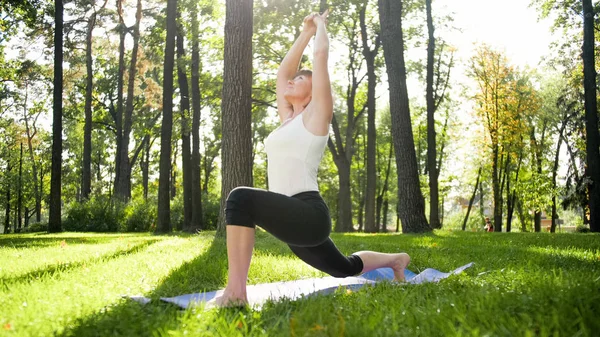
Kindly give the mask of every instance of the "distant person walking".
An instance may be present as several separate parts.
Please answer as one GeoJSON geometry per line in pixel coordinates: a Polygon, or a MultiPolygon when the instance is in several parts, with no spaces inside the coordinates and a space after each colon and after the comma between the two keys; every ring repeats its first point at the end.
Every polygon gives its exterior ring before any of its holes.
{"type": "Polygon", "coordinates": [[[486,217],[485,220],[485,228],[487,232],[494,232],[494,228],[491,222],[489,217],[486,217]]]}

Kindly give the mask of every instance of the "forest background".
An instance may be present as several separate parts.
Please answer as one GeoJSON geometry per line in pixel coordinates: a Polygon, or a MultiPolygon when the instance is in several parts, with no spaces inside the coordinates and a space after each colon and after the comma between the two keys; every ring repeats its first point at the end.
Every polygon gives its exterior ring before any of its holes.
{"type": "MultiPolygon", "coordinates": [[[[321,192],[331,209],[335,231],[385,231],[426,232],[436,228],[483,230],[485,216],[491,218],[496,231],[599,230],[594,220],[599,199],[592,183],[599,168],[597,109],[588,105],[597,95],[594,31],[600,27],[596,17],[598,6],[591,1],[532,0],[525,13],[544,19],[552,37],[530,35],[519,54],[491,38],[473,44],[462,36],[505,12],[480,5],[470,14],[456,14],[450,1],[415,0],[392,3],[385,1],[298,1],[280,0],[246,1],[133,0],[95,1],[1,0],[0,33],[0,168],[0,204],[5,209],[0,215],[2,233],[30,231],[189,231],[223,228],[223,201],[232,187],[244,184],[267,189],[266,158],[262,143],[276,126],[274,84],[277,66],[298,34],[305,14],[332,8],[329,25],[331,43],[330,64],[336,101],[328,148],[319,173],[321,192]],[[518,55],[536,55],[546,43],[548,52],[538,63],[524,62],[518,55]],[[470,23],[465,21],[470,15],[478,18],[470,23]]],[[[505,25],[490,24],[500,37],[518,38],[510,28],[517,25],[522,13],[514,8],[515,16],[504,16],[505,25]]],[[[310,46],[301,66],[311,68],[310,46]]]]}

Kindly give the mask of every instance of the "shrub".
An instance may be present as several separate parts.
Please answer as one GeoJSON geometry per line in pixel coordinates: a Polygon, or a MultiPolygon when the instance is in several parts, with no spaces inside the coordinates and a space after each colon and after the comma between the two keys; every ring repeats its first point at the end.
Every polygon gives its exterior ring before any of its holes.
{"type": "Polygon", "coordinates": [[[107,196],[97,196],[87,201],[71,203],[67,211],[67,215],[62,227],[67,231],[111,232],[116,232],[123,228],[123,223],[125,219],[126,206],[122,203],[112,200],[107,196]]]}
{"type": "Polygon", "coordinates": [[[28,233],[43,232],[47,232],[48,230],[48,223],[46,222],[34,222],[36,223],[32,223],[26,228],[22,229],[22,233],[28,233]]]}
{"type": "Polygon", "coordinates": [[[588,226],[582,225],[578,225],[575,230],[576,233],[588,233],[590,232],[590,228],[588,226]]]}
{"type": "Polygon", "coordinates": [[[127,214],[126,226],[125,230],[131,232],[142,232],[149,231],[154,229],[157,217],[157,204],[156,200],[151,199],[145,200],[133,201],[129,204],[127,214]]]}

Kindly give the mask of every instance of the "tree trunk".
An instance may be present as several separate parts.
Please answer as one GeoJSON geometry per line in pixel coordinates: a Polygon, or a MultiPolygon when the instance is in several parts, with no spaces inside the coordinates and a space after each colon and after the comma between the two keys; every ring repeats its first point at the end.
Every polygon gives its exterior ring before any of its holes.
{"type": "MultiPolygon", "coordinates": [[[[393,146],[394,145],[390,144],[386,170],[385,177],[381,193],[377,197],[377,223],[380,223],[381,217],[381,207],[384,200],[387,202],[388,199],[387,194],[389,187],[389,178],[391,170],[391,163],[393,146]]],[[[384,211],[383,218],[384,216],[383,224],[387,224],[387,211],[384,211]]]]}
{"type": "Polygon", "coordinates": [[[172,231],[172,225],[170,221],[170,199],[169,195],[171,166],[171,156],[173,112],[173,83],[174,61],[176,26],[177,0],[167,0],[166,36],[164,70],[163,93],[163,117],[161,129],[161,147],[159,169],[158,213],[156,233],[167,233],[172,231]]]}
{"type": "Polygon", "coordinates": [[[592,232],[600,232],[600,188],[596,185],[600,184],[600,134],[598,128],[597,95],[596,75],[595,66],[595,47],[594,9],[591,0],[583,0],[584,24],[583,62],[584,70],[585,119],[586,121],[586,142],[587,164],[587,173],[591,181],[588,185],[590,221],[590,228],[592,232]]]}
{"type": "Polygon", "coordinates": [[[148,199],[148,193],[149,173],[149,169],[150,153],[151,143],[150,141],[145,144],[145,148],[142,155],[141,165],[142,175],[143,193],[143,197],[145,201],[148,199]]]}
{"type": "Polygon", "coordinates": [[[252,133],[251,129],[252,63],[253,0],[226,0],[226,6],[224,56],[223,91],[222,98],[222,177],[221,203],[218,226],[219,235],[224,233],[226,223],[224,210],[227,197],[232,189],[239,186],[252,186],[252,133]]]}
{"type": "Polygon", "coordinates": [[[190,109],[189,90],[185,62],[184,39],[181,25],[179,25],[177,39],[177,68],[178,80],[181,96],[180,105],[181,103],[181,128],[182,150],[181,159],[182,157],[182,172],[184,216],[183,229],[188,232],[192,232],[190,228],[192,217],[192,171],[191,164],[190,121],[190,109]]]}
{"type": "Polygon", "coordinates": [[[402,223],[403,233],[411,233],[428,232],[432,230],[427,222],[424,209],[424,199],[420,189],[419,176],[412,129],[406,80],[406,71],[404,57],[404,41],[402,29],[402,1],[379,0],[379,12],[381,24],[383,47],[389,81],[390,107],[392,118],[392,136],[395,148],[396,160],[398,175],[398,190],[399,210],[402,223]]]}
{"type": "Polygon", "coordinates": [[[82,179],[82,184],[81,188],[83,200],[88,200],[91,193],[91,164],[92,142],[92,104],[93,82],[93,68],[92,45],[92,35],[96,20],[96,13],[94,10],[89,19],[86,34],[86,89],[84,111],[85,115],[84,130],[83,156],[82,179]]]}
{"type": "Polygon", "coordinates": [[[337,159],[336,165],[338,169],[339,192],[338,195],[338,214],[337,221],[334,228],[335,232],[349,232],[353,230],[352,217],[351,185],[350,170],[350,165],[344,157],[337,159]]]}
{"type": "Polygon", "coordinates": [[[17,189],[17,225],[17,229],[14,233],[19,233],[22,228],[22,206],[23,202],[22,197],[23,197],[22,174],[23,151],[23,145],[21,142],[20,145],[19,169],[17,189]]]}
{"type": "Polygon", "coordinates": [[[122,201],[126,202],[131,199],[131,170],[132,164],[129,155],[129,146],[132,129],[132,123],[134,106],[133,102],[134,98],[135,83],[140,34],[139,29],[142,13],[142,1],[138,0],[136,8],[136,21],[133,30],[133,45],[129,70],[129,74],[125,112],[123,116],[122,134],[122,138],[120,150],[120,164],[117,182],[114,195],[122,201]]]}
{"type": "Polygon", "coordinates": [[[192,181],[191,185],[192,189],[192,216],[190,228],[190,232],[196,232],[202,230],[204,226],[203,221],[201,178],[200,135],[199,131],[200,127],[201,111],[200,76],[199,38],[197,2],[193,2],[191,11],[192,21],[192,63],[191,67],[192,73],[191,78],[192,100],[192,152],[191,159],[192,181]]]}
{"type": "Polygon", "coordinates": [[[467,210],[467,213],[463,222],[462,229],[464,231],[466,230],[466,226],[468,222],[468,218],[475,198],[476,196],[479,185],[479,181],[481,176],[482,168],[480,167],[478,171],[478,175],[477,176],[474,190],[469,202],[467,210]]]}
{"type": "Polygon", "coordinates": [[[115,172],[113,193],[114,197],[118,195],[121,169],[121,158],[123,134],[123,93],[124,83],[125,61],[125,46],[126,28],[123,17],[123,0],[117,0],[117,12],[119,19],[118,29],[120,42],[119,43],[119,56],[118,63],[117,86],[117,105],[114,117],[115,122],[116,136],[115,168],[115,172]]]}
{"type": "MultiPolygon", "coordinates": [[[[6,234],[10,233],[10,219],[11,203],[10,205],[11,197],[11,191],[10,180],[11,179],[7,178],[6,187],[6,204],[5,208],[4,229],[4,234],[6,234]]],[[[11,169],[10,163],[8,159],[7,161],[6,170],[6,175],[9,176],[11,169]]]]}
{"type": "Polygon", "coordinates": [[[494,224],[493,222],[495,232],[502,232],[502,211],[501,192],[499,174],[499,147],[497,143],[493,145],[492,170],[492,178],[493,200],[493,212],[494,224]]]}
{"type": "Polygon", "coordinates": [[[426,0],[426,4],[428,35],[427,62],[426,87],[427,117],[427,158],[429,179],[430,195],[430,214],[429,221],[432,228],[441,228],[441,224],[439,218],[439,197],[437,157],[435,122],[436,105],[435,105],[433,85],[434,79],[434,67],[435,45],[434,29],[432,15],[431,0],[426,0]]]}
{"type": "Polygon", "coordinates": [[[178,154],[179,147],[177,142],[175,142],[174,147],[172,154],[171,172],[170,185],[170,196],[171,200],[175,199],[177,195],[177,189],[176,185],[177,179],[177,165],[176,165],[178,154]]]}
{"type": "Polygon", "coordinates": [[[62,231],[61,216],[61,192],[62,146],[62,114],[63,70],[62,66],[63,56],[63,0],[55,0],[55,21],[54,44],[54,68],[53,91],[53,103],[52,150],[51,187],[49,211],[49,217],[48,232],[53,233],[62,231]]]}
{"type": "Polygon", "coordinates": [[[368,36],[365,19],[366,4],[361,8],[360,15],[360,22],[363,53],[366,62],[368,83],[367,92],[367,132],[366,175],[365,214],[365,232],[377,232],[379,223],[376,219],[375,209],[376,187],[376,128],[375,124],[376,114],[376,104],[375,91],[377,83],[377,77],[375,71],[375,58],[378,52],[379,44],[379,37],[373,49],[368,45],[368,36]]]}

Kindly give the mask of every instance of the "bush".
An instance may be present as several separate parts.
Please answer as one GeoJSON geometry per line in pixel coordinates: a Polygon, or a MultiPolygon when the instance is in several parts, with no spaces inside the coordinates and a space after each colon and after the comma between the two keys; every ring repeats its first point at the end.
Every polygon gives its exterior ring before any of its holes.
{"type": "Polygon", "coordinates": [[[48,223],[46,222],[35,222],[37,223],[32,223],[27,227],[22,229],[21,233],[28,233],[43,232],[47,232],[48,230],[48,223]]]}
{"type": "Polygon", "coordinates": [[[578,225],[575,230],[576,233],[588,233],[590,232],[590,228],[588,226],[582,225],[578,225]]]}
{"type": "Polygon", "coordinates": [[[87,201],[71,203],[67,211],[67,215],[63,225],[64,230],[69,231],[104,232],[115,232],[122,230],[124,222],[126,218],[126,206],[122,203],[112,200],[107,196],[97,196],[87,201]]]}
{"type": "Polygon", "coordinates": [[[143,232],[153,230],[155,229],[157,214],[157,204],[156,200],[149,199],[149,200],[134,201],[129,204],[127,214],[126,226],[125,230],[131,232],[143,232]]]}

